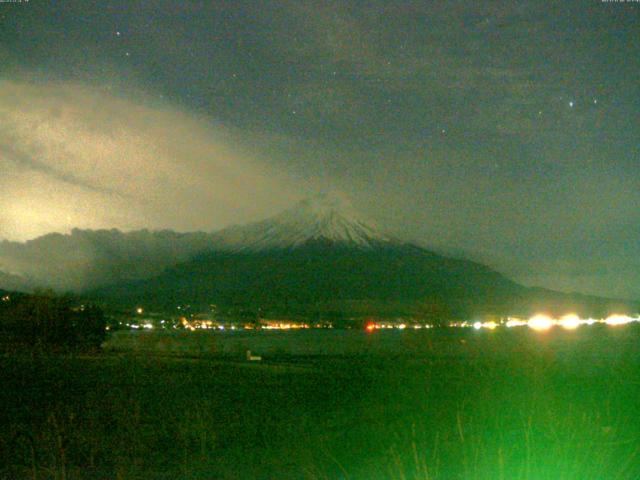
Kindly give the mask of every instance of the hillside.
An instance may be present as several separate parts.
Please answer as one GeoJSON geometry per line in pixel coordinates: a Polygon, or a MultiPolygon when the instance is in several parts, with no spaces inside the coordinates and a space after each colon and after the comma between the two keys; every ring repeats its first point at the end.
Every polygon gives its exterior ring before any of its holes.
{"type": "Polygon", "coordinates": [[[357,215],[346,200],[333,196],[319,196],[306,201],[270,219],[245,226],[227,229],[216,234],[216,248],[170,268],[155,278],[116,284],[90,292],[90,296],[127,306],[142,305],[172,311],[178,305],[189,304],[205,308],[213,303],[232,315],[242,311],[245,315],[328,317],[412,315],[437,320],[485,314],[527,314],[542,310],[561,313],[574,312],[584,315],[602,315],[614,310],[629,310],[635,307],[624,302],[523,287],[488,267],[475,262],[446,257],[386,235],[357,215]]]}

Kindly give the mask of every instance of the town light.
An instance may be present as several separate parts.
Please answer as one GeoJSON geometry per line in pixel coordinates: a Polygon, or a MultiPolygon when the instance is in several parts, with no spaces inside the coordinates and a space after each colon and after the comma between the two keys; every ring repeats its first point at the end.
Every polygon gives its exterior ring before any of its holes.
{"type": "Polygon", "coordinates": [[[555,323],[553,319],[546,315],[536,315],[530,319],[527,323],[530,328],[537,331],[544,331],[550,329],[555,323]]]}
{"type": "Polygon", "coordinates": [[[569,314],[564,316],[559,320],[558,324],[563,328],[569,330],[573,330],[577,328],[582,323],[580,319],[577,315],[573,314],[569,314]]]}
{"type": "Polygon", "coordinates": [[[612,314],[605,321],[606,324],[611,326],[624,325],[638,320],[625,315],[612,314]]]}
{"type": "Polygon", "coordinates": [[[519,319],[511,318],[506,322],[506,326],[509,328],[523,326],[527,325],[527,321],[519,319]]]}

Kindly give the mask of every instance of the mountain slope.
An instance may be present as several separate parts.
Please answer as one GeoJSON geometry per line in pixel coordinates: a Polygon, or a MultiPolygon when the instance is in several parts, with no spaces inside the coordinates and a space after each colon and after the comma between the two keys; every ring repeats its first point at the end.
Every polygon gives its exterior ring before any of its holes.
{"type": "Polygon", "coordinates": [[[271,316],[342,317],[372,315],[390,316],[411,315],[438,320],[482,314],[528,314],[541,309],[563,313],[574,311],[581,314],[601,314],[619,305],[608,300],[523,287],[488,267],[475,262],[450,258],[392,238],[364,221],[344,198],[334,195],[321,195],[305,201],[272,218],[242,227],[232,227],[215,234],[216,248],[170,268],[156,278],[115,285],[92,292],[93,296],[130,306],[141,304],[154,308],[174,310],[176,305],[189,304],[203,308],[215,303],[227,313],[271,316]]]}
{"type": "Polygon", "coordinates": [[[319,240],[307,242],[294,248],[243,252],[213,252],[172,268],[154,279],[113,287],[96,292],[99,297],[121,300],[132,305],[139,302],[164,308],[170,308],[183,303],[204,306],[211,304],[252,309],[275,315],[306,314],[322,311],[341,312],[376,311],[393,307],[397,313],[407,313],[421,304],[428,303],[427,307],[441,312],[462,313],[471,298],[489,299],[498,296],[502,301],[522,288],[488,268],[471,262],[448,259],[410,245],[389,245],[364,249],[319,240]]]}
{"type": "Polygon", "coordinates": [[[586,316],[602,316],[614,311],[627,311],[634,307],[624,302],[523,287],[489,268],[477,263],[444,257],[411,245],[390,245],[367,249],[336,245],[325,241],[316,241],[290,249],[237,252],[212,252],[170,269],[154,279],[111,286],[91,293],[92,297],[131,307],[138,305],[174,312],[176,305],[189,304],[197,308],[208,309],[209,305],[216,304],[222,311],[233,315],[242,312],[251,316],[355,317],[368,315],[388,317],[411,315],[435,321],[486,314],[513,315],[528,315],[541,311],[558,314],[573,312],[586,316]]]}

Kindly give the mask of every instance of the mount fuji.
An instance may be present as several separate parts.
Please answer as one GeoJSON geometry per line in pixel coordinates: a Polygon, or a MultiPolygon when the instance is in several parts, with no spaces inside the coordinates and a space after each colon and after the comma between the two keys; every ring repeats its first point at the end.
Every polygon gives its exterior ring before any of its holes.
{"type": "Polygon", "coordinates": [[[89,292],[90,297],[129,307],[140,304],[153,308],[175,311],[175,306],[187,304],[206,309],[213,303],[230,316],[328,318],[339,319],[372,316],[386,317],[407,315],[436,321],[485,314],[509,315],[528,314],[543,309],[548,312],[590,314],[595,315],[618,307],[615,302],[601,298],[567,294],[519,285],[489,267],[475,262],[446,257],[388,235],[363,218],[343,195],[332,193],[312,197],[279,214],[265,220],[243,226],[232,226],[211,235],[209,248],[185,262],[177,263],[157,276],[133,282],[121,282],[89,292]]]}

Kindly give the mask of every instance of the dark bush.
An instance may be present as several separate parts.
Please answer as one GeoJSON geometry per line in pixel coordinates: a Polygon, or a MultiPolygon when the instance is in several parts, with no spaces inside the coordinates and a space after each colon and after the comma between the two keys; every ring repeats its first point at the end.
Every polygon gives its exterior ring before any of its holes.
{"type": "Polygon", "coordinates": [[[98,307],[80,305],[76,306],[72,297],[55,295],[51,292],[39,292],[32,295],[20,295],[12,296],[10,301],[5,301],[0,309],[0,330],[2,334],[3,342],[19,347],[53,349],[61,348],[80,349],[87,349],[98,348],[105,337],[105,319],[102,311],[98,307]]]}

